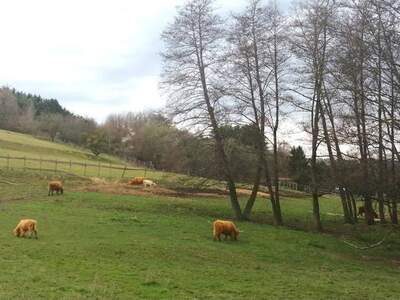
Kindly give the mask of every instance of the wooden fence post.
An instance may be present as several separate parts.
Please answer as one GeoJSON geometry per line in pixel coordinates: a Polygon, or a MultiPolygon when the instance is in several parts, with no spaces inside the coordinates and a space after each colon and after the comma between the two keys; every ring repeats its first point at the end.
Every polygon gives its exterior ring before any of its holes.
{"type": "Polygon", "coordinates": [[[84,176],[86,176],[86,168],[87,166],[85,162],[84,167],[84,176]]]}
{"type": "Polygon", "coordinates": [[[127,168],[126,164],[122,174],[121,178],[124,178],[125,173],[127,168]]]}

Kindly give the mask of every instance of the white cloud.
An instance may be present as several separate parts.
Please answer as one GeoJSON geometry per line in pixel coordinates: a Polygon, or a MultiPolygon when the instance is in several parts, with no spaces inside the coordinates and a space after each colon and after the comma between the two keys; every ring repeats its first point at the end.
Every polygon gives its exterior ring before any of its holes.
{"type": "MultiPolygon", "coordinates": [[[[83,1],[73,0],[0,0],[0,36],[1,40],[0,53],[0,85],[8,85],[23,91],[58,99],[62,105],[75,113],[91,117],[101,121],[111,112],[138,111],[153,108],[161,108],[165,102],[159,94],[158,85],[161,61],[158,54],[161,48],[160,34],[168,22],[173,20],[176,5],[183,4],[184,0],[156,0],[144,1],[122,0],[87,0],[83,1]]],[[[244,4],[245,0],[234,1],[221,0],[216,3],[225,10],[236,9],[244,4]]]]}
{"type": "Polygon", "coordinates": [[[92,117],[99,121],[103,121],[109,113],[118,113],[132,111],[144,111],[163,107],[165,103],[159,93],[158,86],[159,76],[148,76],[146,77],[132,78],[124,82],[106,85],[102,87],[98,87],[94,86],[90,88],[90,94],[83,95],[83,100],[79,99],[69,101],[66,106],[69,109],[81,115],[92,117]]]}
{"type": "Polygon", "coordinates": [[[135,111],[158,107],[164,104],[158,93],[159,53],[159,38],[161,30],[173,15],[175,5],[180,1],[161,0],[144,3],[137,1],[60,1],[40,0],[38,1],[0,1],[0,35],[2,42],[0,49],[0,85],[8,85],[24,91],[58,99],[66,107],[75,113],[91,117],[101,121],[110,113],[130,110],[135,111]]]}

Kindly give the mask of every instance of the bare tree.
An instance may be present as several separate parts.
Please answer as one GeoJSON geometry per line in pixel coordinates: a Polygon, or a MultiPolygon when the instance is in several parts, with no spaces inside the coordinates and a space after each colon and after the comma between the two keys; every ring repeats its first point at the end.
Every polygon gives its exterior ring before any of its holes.
{"type": "Polygon", "coordinates": [[[19,111],[20,111],[17,101],[15,96],[9,88],[0,88],[0,128],[10,130],[16,130],[18,126],[19,111]]]}
{"type": "Polygon", "coordinates": [[[297,8],[296,15],[293,20],[292,48],[297,58],[299,79],[296,85],[297,96],[301,97],[306,102],[302,105],[310,115],[309,122],[309,126],[311,134],[311,172],[313,213],[316,230],[322,231],[322,226],[320,217],[319,202],[319,186],[317,178],[318,174],[317,166],[318,152],[318,148],[321,142],[320,135],[320,125],[323,114],[322,114],[324,95],[324,81],[327,70],[327,49],[329,45],[328,29],[332,14],[333,2],[326,0],[312,0],[302,2],[297,8]]]}
{"type": "Polygon", "coordinates": [[[248,218],[255,202],[260,185],[264,182],[269,192],[275,224],[283,224],[280,206],[278,145],[283,103],[282,77],[288,67],[285,46],[286,36],[290,42],[292,73],[285,75],[285,85],[296,108],[300,108],[306,118],[305,131],[310,134],[310,161],[313,212],[316,229],[322,230],[319,208],[319,196],[333,187],[338,187],[345,223],[357,223],[357,198],[364,202],[366,224],[374,224],[374,203],[378,203],[380,221],[385,222],[385,205],[387,206],[393,223],[397,223],[397,205],[400,192],[400,158],[398,134],[400,130],[400,5],[397,0],[302,0],[297,6],[297,10],[289,18],[292,31],[287,30],[274,2],[267,6],[260,0],[249,0],[248,6],[239,14],[233,16],[228,36],[224,36],[222,22],[214,13],[211,0],[191,0],[181,7],[175,20],[163,34],[166,47],[164,53],[164,84],[170,93],[168,105],[177,121],[192,125],[213,137],[219,165],[228,184],[233,209],[237,218],[248,218]],[[252,193],[242,213],[236,194],[234,171],[229,164],[222,127],[233,124],[244,125],[254,131],[255,146],[251,146],[252,156],[257,155],[258,162],[248,174],[254,175],[252,193]],[[328,156],[331,181],[323,184],[318,166],[323,158],[328,156]]]}
{"type": "Polygon", "coordinates": [[[236,192],[234,177],[230,169],[219,124],[220,120],[219,114],[221,107],[220,102],[223,95],[217,70],[220,56],[219,52],[223,37],[222,19],[213,12],[213,0],[191,0],[180,7],[173,23],[169,25],[162,35],[165,46],[162,56],[164,60],[163,85],[169,89],[169,99],[168,106],[174,112],[174,116],[182,121],[191,123],[192,125],[210,128],[215,144],[219,164],[229,187],[231,205],[236,218],[241,219],[242,213],[236,192]]]}
{"type": "Polygon", "coordinates": [[[378,8],[381,14],[378,23],[380,36],[382,60],[387,67],[383,67],[384,77],[384,85],[388,87],[385,89],[389,91],[386,96],[387,100],[382,110],[383,116],[383,122],[386,126],[388,149],[391,153],[389,178],[387,188],[387,194],[391,199],[391,203],[388,203],[392,224],[398,224],[397,202],[399,201],[400,189],[400,185],[398,173],[398,164],[400,161],[400,157],[398,149],[399,140],[396,140],[396,133],[398,133],[400,116],[398,112],[399,103],[400,81],[400,4],[394,0],[386,0],[380,1],[374,0],[375,7],[378,8]]]}
{"type": "MultiPolygon", "coordinates": [[[[265,183],[269,193],[275,224],[282,225],[282,216],[279,199],[278,134],[280,112],[279,107],[281,101],[279,87],[281,71],[280,69],[284,61],[284,56],[280,51],[282,47],[282,39],[280,31],[282,26],[279,13],[276,6],[266,6],[259,0],[251,0],[243,13],[233,16],[234,20],[229,37],[230,49],[227,60],[230,67],[228,71],[230,79],[230,94],[235,100],[235,110],[242,122],[250,123],[257,132],[257,149],[260,166],[257,171],[253,190],[258,186],[262,170],[265,179],[265,183]],[[268,128],[271,129],[273,152],[273,174],[267,157],[268,149],[268,128]]],[[[255,199],[250,200],[243,213],[248,214],[253,204],[255,199]]]]}

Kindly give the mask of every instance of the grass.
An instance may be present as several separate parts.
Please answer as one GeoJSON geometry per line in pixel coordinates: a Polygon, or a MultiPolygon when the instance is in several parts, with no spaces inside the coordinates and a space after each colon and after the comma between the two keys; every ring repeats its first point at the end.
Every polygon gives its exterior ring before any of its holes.
{"type": "Polygon", "coordinates": [[[154,195],[150,197],[125,196],[95,193],[74,192],[74,187],[83,183],[71,178],[66,181],[66,192],[64,196],[46,197],[46,177],[42,175],[1,171],[0,176],[0,252],[0,299],[287,299],[397,299],[400,284],[397,279],[400,275],[399,263],[400,247],[398,234],[390,237],[382,247],[364,251],[355,250],[342,242],[342,234],[358,243],[371,243],[381,237],[388,229],[383,226],[375,226],[370,230],[366,230],[364,225],[357,225],[354,230],[342,224],[340,218],[327,212],[340,213],[339,201],[332,197],[321,198],[322,221],[330,234],[320,234],[304,231],[302,224],[310,223],[311,200],[307,198],[284,198],[282,204],[286,224],[293,226],[277,228],[269,225],[270,207],[265,198],[257,200],[254,216],[255,222],[237,222],[238,227],[244,231],[237,242],[213,242],[211,236],[211,222],[216,218],[230,218],[231,214],[225,197],[201,198],[174,198],[154,195]],[[16,223],[23,217],[38,219],[39,240],[14,238],[11,232],[16,223]],[[6,184],[1,181],[8,181],[16,184],[6,184]]]}
{"type": "MultiPolygon", "coordinates": [[[[53,142],[41,139],[28,135],[4,130],[0,130],[0,156],[6,156],[22,158],[28,158],[25,162],[23,159],[10,159],[9,162],[5,158],[0,158],[0,168],[25,169],[40,169],[52,172],[56,169],[58,173],[70,173],[82,176],[95,177],[100,177],[119,178],[123,175],[128,178],[136,176],[145,176],[158,179],[164,175],[163,173],[149,170],[145,172],[143,168],[136,170],[129,170],[125,172],[120,169],[116,170],[108,167],[124,168],[128,163],[114,156],[103,154],[96,157],[87,149],[67,144],[53,142]],[[29,158],[48,160],[55,160],[59,161],[57,164],[53,162],[30,161],[29,158]],[[85,166],[79,165],[69,164],[70,161],[78,163],[95,164],[95,166],[87,166],[85,171],[85,166]],[[100,163],[101,168],[97,168],[100,163]]],[[[131,168],[135,166],[130,165],[131,168]]]]}
{"type": "Polygon", "coordinates": [[[0,130],[0,155],[8,155],[18,157],[44,158],[53,160],[57,159],[67,161],[72,160],[78,162],[99,162],[123,165],[123,161],[115,157],[103,154],[98,157],[94,156],[89,150],[75,146],[61,143],[57,143],[42,139],[36,138],[32,136],[28,135],[4,130],[0,130]]]}
{"type": "MultiPolygon", "coordinates": [[[[58,164],[44,162],[19,159],[10,159],[8,163],[6,159],[0,158],[0,169],[7,169],[7,167],[14,170],[31,169],[46,170],[49,175],[65,176],[65,173],[88,177],[102,177],[116,179],[121,179],[122,176],[127,179],[137,176],[144,176],[164,185],[170,187],[197,188],[203,179],[172,173],[141,169],[124,171],[120,169],[112,169],[108,167],[124,168],[128,163],[114,156],[102,154],[97,157],[92,154],[89,150],[69,144],[57,143],[41,139],[28,135],[0,129],[0,156],[6,156],[24,158],[22,157],[47,160],[58,160],[58,164]],[[87,166],[86,169],[81,165],[68,164],[70,161],[80,163],[93,164],[96,166],[87,166]],[[100,163],[101,168],[97,167],[100,163]],[[67,163],[60,163],[62,161],[67,163]]],[[[219,182],[210,180],[206,183],[210,187],[224,187],[219,182]]],[[[132,165],[128,167],[135,168],[132,165]]]]}

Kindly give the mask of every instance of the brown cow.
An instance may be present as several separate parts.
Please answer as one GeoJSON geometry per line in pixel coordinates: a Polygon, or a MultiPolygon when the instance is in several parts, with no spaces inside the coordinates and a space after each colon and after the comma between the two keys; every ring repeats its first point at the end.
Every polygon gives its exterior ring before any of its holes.
{"type": "Polygon", "coordinates": [[[37,231],[37,221],[32,219],[22,219],[18,224],[14,230],[14,235],[18,237],[25,237],[25,233],[29,233],[29,237],[32,237],[32,234],[34,234],[36,239],[38,238],[37,231]]]}
{"type": "Polygon", "coordinates": [[[53,195],[54,191],[56,191],[56,194],[63,194],[63,185],[61,181],[50,181],[48,185],[49,189],[48,192],[48,196],[53,195]]]}
{"type": "MultiPolygon", "coordinates": [[[[356,215],[361,216],[365,215],[366,211],[364,206],[360,206],[358,209],[358,214],[356,215]]],[[[373,210],[372,209],[372,214],[374,218],[378,218],[378,217],[377,213],[373,210]]]]}
{"type": "Polygon", "coordinates": [[[142,185],[144,180],[144,178],[142,177],[135,177],[128,182],[131,185],[142,185]]]}
{"type": "Polygon", "coordinates": [[[213,222],[213,236],[214,240],[218,240],[221,241],[221,235],[222,233],[225,237],[225,241],[227,238],[227,236],[230,236],[231,240],[237,240],[237,238],[240,232],[236,227],[234,223],[230,221],[218,220],[217,220],[213,222]]]}

